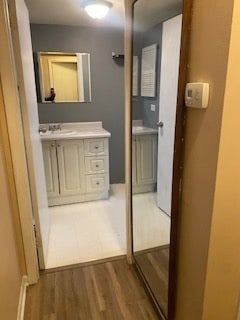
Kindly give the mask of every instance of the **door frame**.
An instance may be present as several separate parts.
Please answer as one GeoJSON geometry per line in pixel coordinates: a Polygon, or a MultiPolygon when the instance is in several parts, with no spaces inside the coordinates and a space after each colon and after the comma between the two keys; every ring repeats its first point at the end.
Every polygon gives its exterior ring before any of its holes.
{"type": "MultiPolygon", "coordinates": [[[[177,264],[178,231],[181,191],[181,180],[183,164],[184,131],[185,117],[185,104],[184,102],[185,88],[188,76],[188,64],[190,37],[190,32],[192,12],[193,0],[183,0],[183,11],[181,43],[179,66],[178,95],[177,99],[174,149],[173,172],[172,197],[171,222],[170,237],[169,278],[168,305],[168,320],[173,320],[175,315],[176,296],[177,264]]],[[[127,241],[127,259],[129,263],[134,263],[133,248],[133,233],[132,196],[132,180],[131,176],[132,164],[131,150],[132,130],[132,58],[133,49],[132,45],[133,31],[133,5],[138,0],[125,0],[125,51],[125,118],[125,142],[126,181],[125,179],[126,187],[127,241]]],[[[152,294],[150,289],[143,276],[140,271],[140,275],[162,319],[165,319],[157,303],[152,294]]]]}
{"type": "Polygon", "coordinates": [[[183,10],[181,44],[180,52],[179,69],[178,92],[176,114],[175,137],[174,147],[173,168],[172,200],[171,217],[171,224],[170,237],[171,241],[170,250],[169,273],[169,284],[168,300],[169,298],[168,314],[169,320],[174,319],[175,313],[177,272],[178,248],[178,229],[180,217],[179,218],[181,199],[181,182],[183,167],[184,134],[184,130],[186,117],[185,98],[185,87],[188,79],[189,67],[188,63],[189,57],[190,37],[193,0],[183,0],[183,10]]]}
{"type": "Polygon", "coordinates": [[[37,108],[37,102],[35,90],[34,74],[30,28],[29,15],[27,7],[23,0],[8,1],[10,17],[11,34],[13,46],[17,77],[23,129],[26,156],[29,180],[33,215],[32,220],[36,240],[38,261],[40,269],[45,269],[45,264],[47,257],[48,246],[50,227],[50,217],[49,213],[43,161],[42,152],[42,145],[40,137],[38,133],[38,128],[39,122],[37,108]]]}
{"type": "Polygon", "coordinates": [[[28,169],[22,121],[21,107],[19,97],[18,87],[14,55],[11,34],[11,29],[8,8],[8,0],[4,0],[0,2],[0,41],[2,45],[0,52],[0,70],[2,82],[3,97],[4,101],[6,119],[2,120],[6,126],[8,131],[9,143],[12,160],[11,164],[14,178],[14,187],[16,192],[15,196],[17,201],[18,212],[21,228],[25,259],[26,271],[28,278],[28,282],[32,284],[37,282],[39,277],[39,269],[37,255],[37,251],[35,235],[33,223],[33,211],[28,169]]]}

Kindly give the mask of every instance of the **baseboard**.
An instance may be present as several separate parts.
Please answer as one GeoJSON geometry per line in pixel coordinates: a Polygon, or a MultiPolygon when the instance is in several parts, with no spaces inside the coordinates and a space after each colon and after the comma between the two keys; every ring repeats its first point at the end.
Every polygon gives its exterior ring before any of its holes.
{"type": "Polygon", "coordinates": [[[28,278],[27,276],[23,276],[20,290],[19,300],[18,309],[17,320],[24,320],[24,312],[25,308],[26,292],[27,286],[29,285],[28,278]]]}

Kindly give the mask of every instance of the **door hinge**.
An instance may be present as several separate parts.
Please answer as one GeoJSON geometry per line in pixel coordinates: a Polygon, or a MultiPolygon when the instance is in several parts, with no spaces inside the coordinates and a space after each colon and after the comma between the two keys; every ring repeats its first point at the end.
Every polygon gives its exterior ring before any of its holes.
{"type": "Polygon", "coordinates": [[[33,225],[35,238],[36,246],[37,248],[41,247],[41,243],[40,238],[37,231],[36,225],[35,224],[33,225]]]}

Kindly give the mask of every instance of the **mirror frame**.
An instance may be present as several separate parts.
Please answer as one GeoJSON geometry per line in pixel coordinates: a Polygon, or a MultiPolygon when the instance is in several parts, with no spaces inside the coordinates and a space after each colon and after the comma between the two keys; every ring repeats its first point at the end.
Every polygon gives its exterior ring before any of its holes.
{"type": "MultiPolygon", "coordinates": [[[[183,0],[181,45],[180,54],[177,105],[174,149],[173,172],[172,197],[171,219],[170,240],[169,273],[168,306],[168,320],[173,320],[175,315],[176,307],[177,271],[179,235],[178,232],[178,227],[180,220],[181,180],[183,165],[184,134],[185,114],[185,105],[184,101],[185,87],[188,77],[188,64],[190,37],[191,23],[193,0],[183,0]]],[[[132,141],[132,70],[133,60],[132,56],[133,52],[133,22],[134,4],[139,0],[125,0],[125,15],[126,19],[125,28],[125,117],[126,130],[125,128],[126,152],[125,158],[126,164],[126,199],[127,221],[127,258],[129,263],[133,263],[143,282],[151,298],[158,313],[162,320],[166,319],[149,286],[144,276],[136,262],[133,253],[133,222],[132,199],[132,141]]]]}

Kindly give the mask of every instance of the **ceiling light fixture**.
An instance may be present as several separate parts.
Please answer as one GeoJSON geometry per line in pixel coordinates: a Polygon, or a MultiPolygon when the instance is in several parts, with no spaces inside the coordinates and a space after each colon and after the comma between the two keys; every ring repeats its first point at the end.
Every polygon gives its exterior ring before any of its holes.
{"type": "Polygon", "coordinates": [[[85,0],[87,1],[83,1],[82,6],[88,14],[91,17],[95,19],[101,19],[105,17],[112,5],[113,4],[108,1],[104,0],[85,0]]]}

